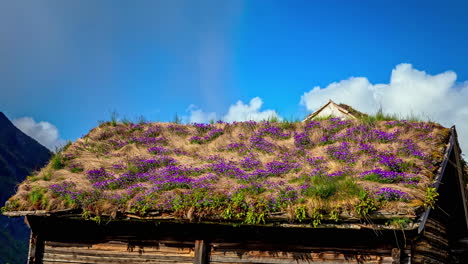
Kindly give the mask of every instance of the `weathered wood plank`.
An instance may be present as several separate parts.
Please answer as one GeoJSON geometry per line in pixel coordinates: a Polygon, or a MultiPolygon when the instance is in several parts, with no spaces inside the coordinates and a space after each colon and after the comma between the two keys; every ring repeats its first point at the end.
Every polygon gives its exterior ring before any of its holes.
{"type": "Polygon", "coordinates": [[[44,253],[44,261],[62,260],[87,261],[93,263],[107,262],[114,263],[140,263],[163,262],[192,262],[193,258],[191,257],[175,256],[171,256],[167,257],[161,256],[156,257],[152,256],[137,256],[107,255],[84,255],[66,254],[62,254],[44,253]]]}
{"type": "MultiPolygon", "coordinates": [[[[367,254],[384,255],[391,255],[392,248],[373,248],[367,247],[355,248],[345,247],[347,248],[333,247],[321,247],[313,246],[293,245],[289,245],[284,247],[281,251],[292,252],[342,252],[351,254],[365,251],[367,254]]],[[[264,251],[270,251],[267,249],[273,246],[266,243],[261,244],[251,243],[222,243],[218,242],[216,243],[210,243],[211,247],[211,253],[215,254],[218,252],[224,252],[235,251],[238,255],[242,252],[257,251],[257,250],[264,251]]],[[[276,250],[269,250],[272,251],[278,251],[276,250]]]]}
{"type": "Polygon", "coordinates": [[[111,253],[119,253],[119,252],[127,254],[133,254],[137,255],[146,254],[164,254],[185,255],[189,255],[194,256],[193,248],[186,248],[182,249],[178,248],[174,248],[160,247],[162,248],[154,247],[140,247],[131,249],[127,246],[121,247],[94,246],[85,248],[86,247],[55,247],[45,246],[45,252],[73,252],[77,253],[90,252],[99,252],[100,254],[111,253]]]}
{"type": "Polygon", "coordinates": [[[193,261],[194,264],[206,264],[208,260],[208,255],[207,257],[208,252],[207,247],[207,243],[203,240],[196,240],[195,243],[195,247],[194,252],[195,250],[195,255],[193,261]]]}
{"type": "Polygon", "coordinates": [[[337,253],[317,253],[307,254],[299,253],[295,254],[291,252],[286,256],[282,254],[287,252],[278,252],[278,255],[268,256],[248,256],[242,255],[243,256],[230,255],[210,255],[210,263],[264,263],[273,264],[294,263],[298,264],[303,263],[375,263],[392,263],[393,261],[391,256],[382,257],[380,256],[349,256],[337,253]]]}
{"type": "Polygon", "coordinates": [[[144,253],[120,252],[113,252],[91,251],[92,250],[87,251],[83,250],[84,251],[68,250],[70,251],[63,250],[59,251],[53,250],[47,250],[43,255],[52,254],[70,255],[87,256],[91,256],[114,257],[118,257],[137,258],[141,258],[152,259],[169,257],[185,257],[193,259],[194,256],[193,253],[189,254],[177,254],[159,253],[155,252],[150,254],[144,253]]]}
{"type": "Polygon", "coordinates": [[[29,248],[28,257],[28,264],[41,264],[42,262],[44,250],[44,242],[41,237],[40,235],[31,231],[30,236],[29,248]]]}

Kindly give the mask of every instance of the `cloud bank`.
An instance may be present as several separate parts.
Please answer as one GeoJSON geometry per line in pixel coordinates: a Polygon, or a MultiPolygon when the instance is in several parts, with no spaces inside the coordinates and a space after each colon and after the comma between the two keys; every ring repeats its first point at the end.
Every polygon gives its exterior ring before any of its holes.
{"type": "Polygon", "coordinates": [[[412,64],[399,64],[392,71],[389,84],[372,84],[366,77],[355,77],[329,84],[326,88],[315,87],[301,96],[300,103],[310,111],[314,111],[330,99],[338,103],[348,104],[361,111],[374,114],[380,106],[384,112],[399,114],[403,117],[412,115],[438,122],[445,126],[456,125],[462,149],[468,152],[468,82],[456,83],[457,76],[454,72],[449,71],[434,75],[413,68],[412,64]]]}
{"type": "MultiPolygon", "coordinates": [[[[270,118],[275,117],[281,120],[282,118],[273,110],[261,110],[263,103],[262,99],[259,97],[255,97],[247,104],[246,104],[240,100],[235,103],[229,107],[227,113],[221,119],[226,122],[243,121],[247,121],[251,120],[258,121],[266,120],[270,118]]],[[[213,120],[216,121],[218,115],[214,112],[205,112],[197,107],[193,105],[188,107],[188,111],[190,115],[184,119],[190,122],[207,123],[213,120]]]]}
{"type": "Polygon", "coordinates": [[[36,122],[33,118],[29,117],[22,117],[12,121],[15,126],[27,135],[31,137],[50,150],[55,151],[55,149],[64,145],[65,141],[59,137],[59,133],[57,128],[52,124],[48,122],[40,121],[42,122],[36,122]]]}

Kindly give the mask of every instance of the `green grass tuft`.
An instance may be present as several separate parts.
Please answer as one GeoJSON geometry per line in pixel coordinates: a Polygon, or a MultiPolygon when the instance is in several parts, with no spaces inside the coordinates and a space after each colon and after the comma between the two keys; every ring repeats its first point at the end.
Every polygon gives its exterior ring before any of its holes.
{"type": "Polygon", "coordinates": [[[63,157],[61,153],[62,152],[58,152],[52,157],[51,162],[51,167],[56,170],[58,170],[64,168],[65,164],[64,163],[63,157]]]}

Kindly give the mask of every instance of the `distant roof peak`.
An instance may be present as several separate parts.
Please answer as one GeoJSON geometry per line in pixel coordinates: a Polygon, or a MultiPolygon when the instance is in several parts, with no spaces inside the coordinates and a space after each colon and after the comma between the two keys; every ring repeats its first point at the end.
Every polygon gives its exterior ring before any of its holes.
{"type": "Polygon", "coordinates": [[[366,114],[356,110],[350,106],[345,104],[339,103],[341,104],[337,104],[330,98],[327,103],[326,103],[317,110],[306,117],[303,121],[307,121],[312,120],[315,118],[327,117],[331,116],[334,117],[338,117],[346,119],[357,119],[361,117],[366,115],[366,114]]]}

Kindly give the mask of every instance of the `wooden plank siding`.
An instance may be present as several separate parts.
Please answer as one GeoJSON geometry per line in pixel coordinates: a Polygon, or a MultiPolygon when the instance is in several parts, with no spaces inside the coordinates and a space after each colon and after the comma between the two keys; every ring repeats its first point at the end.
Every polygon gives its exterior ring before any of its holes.
{"type": "MultiPolygon", "coordinates": [[[[297,246],[295,251],[275,250],[262,249],[253,250],[248,247],[242,248],[238,246],[234,247],[227,247],[218,243],[211,246],[209,263],[219,264],[234,263],[253,263],[276,264],[282,264],[289,263],[293,264],[312,263],[324,263],[322,264],[334,263],[400,263],[400,255],[396,256],[391,254],[396,250],[363,249],[361,250],[356,250],[341,248],[330,249],[322,248],[312,248],[297,246]]],[[[409,255],[409,250],[406,251],[409,255]]]]}
{"type": "Polygon", "coordinates": [[[156,242],[152,245],[138,246],[132,246],[128,243],[120,241],[111,241],[104,243],[88,244],[90,243],[61,243],[46,241],[44,250],[43,263],[90,263],[115,264],[119,263],[123,264],[138,263],[158,264],[163,263],[180,263],[189,264],[193,263],[194,257],[194,252],[193,247],[189,247],[164,243],[156,242]]]}

